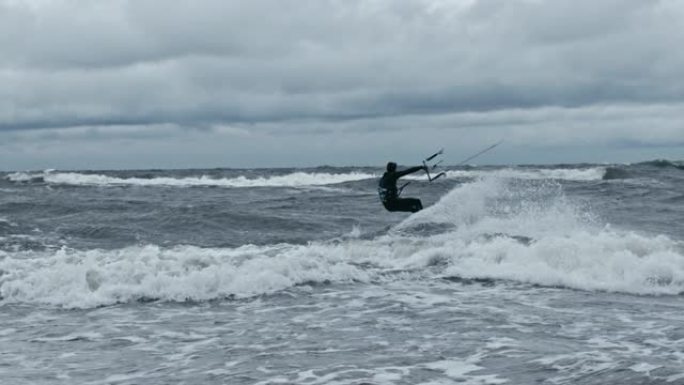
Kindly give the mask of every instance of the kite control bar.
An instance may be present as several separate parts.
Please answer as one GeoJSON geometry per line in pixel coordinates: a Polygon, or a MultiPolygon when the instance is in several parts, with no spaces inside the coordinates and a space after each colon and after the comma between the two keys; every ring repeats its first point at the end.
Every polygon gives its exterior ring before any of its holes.
{"type": "MultiPolygon", "coordinates": [[[[443,171],[433,176],[430,172],[431,170],[433,171],[441,164],[443,160],[441,159],[429,166],[428,163],[440,155],[444,154],[444,150],[440,149],[439,151],[431,155],[422,161],[425,170],[428,177],[429,182],[433,181],[446,176],[446,172],[443,171]]],[[[504,140],[500,140],[500,141],[484,149],[469,157],[463,161],[456,165],[462,165],[471,160],[495,148],[501,144],[504,140]]],[[[400,194],[404,188],[410,184],[410,182],[407,182],[398,189],[398,193],[400,194]]]]}
{"type": "Polygon", "coordinates": [[[438,156],[443,154],[443,149],[440,149],[439,151],[432,155],[428,157],[422,162],[428,177],[429,183],[441,177],[446,176],[446,172],[440,172],[434,177],[430,174],[430,170],[434,170],[442,163],[442,159],[430,166],[426,164],[438,156]]]}
{"type": "MultiPolygon", "coordinates": [[[[430,173],[430,169],[431,170],[437,169],[438,165],[442,163],[442,160],[439,161],[429,166],[427,163],[432,160],[438,156],[443,154],[443,149],[440,149],[439,151],[424,159],[422,163],[426,172],[429,181],[431,182],[441,177],[446,175],[446,173],[442,172],[433,177],[430,173]]],[[[402,195],[401,194],[404,188],[408,186],[412,182],[407,182],[398,188],[398,195],[402,195]]]]}

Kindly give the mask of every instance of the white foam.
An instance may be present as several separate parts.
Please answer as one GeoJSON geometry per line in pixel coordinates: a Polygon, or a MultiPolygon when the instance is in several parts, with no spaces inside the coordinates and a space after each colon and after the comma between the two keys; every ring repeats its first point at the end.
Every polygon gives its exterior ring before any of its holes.
{"type": "Polygon", "coordinates": [[[642,363],[636,364],[628,368],[631,370],[638,373],[644,373],[648,375],[652,371],[653,371],[662,367],[663,366],[654,365],[647,363],[642,363]]]}
{"type": "Polygon", "coordinates": [[[447,376],[458,379],[463,378],[466,374],[483,369],[482,367],[475,365],[471,363],[451,360],[446,360],[442,361],[435,362],[429,363],[424,365],[430,369],[443,371],[447,376]]]}
{"type": "Polygon", "coordinates": [[[368,280],[366,273],[351,264],[342,262],[346,247],[326,247],[322,245],[299,246],[293,245],[263,246],[245,246],[233,249],[206,249],[190,246],[180,246],[165,250],[156,246],[132,247],[112,251],[98,250],[82,251],[63,249],[51,254],[44,252],[21,252],[8,255],[0,261],[0,271],[6,272],[0,276],[0,295],[5,301],[49,304],[68,307],[90,307],[149,298],[173,301],[206,300],[231,296],[243,297],[275,292],[304,282],[368,280]]]}
{"type": "Polygon", "coordinates": [[[587,228],[596,220],[591,212],[581,209],[566,198],[560,184],[550,181],[519,181],[491,176],[461,185],[446,194],[435,204],[407,218],[394,228],[399,231],[427,224],[448,224],[457,226],[461,237],[467,239],[479,234],[489,234],[504,233],[529,237],[542,237],[548,234],[553,234],[587,228]]]}
{"type": "Polygon", "coordinates": [[[17,173],[12,173],[5,176],[5,179],[15,182],[28,182],[36,178],[38,178],[37,174],[21,172],[15,172],[17,173]]]}
{"type": "Polygon", "coordinates": [[[27,182],[38,179],[51,184],[93,186],[161,186],[184,187],[204,186],[225,187],[290,187],[330,185],[354,181],[376,178],[376,175],[362,172],[340,173],[296,172],[279,176],[249,178],[244,176],[239,176],[232,178],[215,178],[204,175],[193,177],[176,178],[166,177],[142,178],[133,177],[129,178],[122,178],[99,174],[88,174],[73,172],[58,172],[50,170],[42,172],[32,173],[18,172],[7,175],[7,179],[14,182],[27,182]]]}
{"type": "MultiPolygon", "coordinates": [[[[115,177],[101,174],[88,174],[76,172],[61,172],[53,170],[47,170],[40,172],[17,172],[6,175],[6,179],[15,182],[23,183],[38,180],[51,184],[88,186],[161,186],[184,187],[204,186],[225,187],[291,187],[331,185],[348,182],[380,178],[377,174],[362,172],[336,173],[306,172],[302,171],[278,176],[259,177],[249,178],[245,176],[239,176],[231,178],[216,178],[205,175],[194,176],[179,178],[165,177],[143,178],[134,177],[128,178],[115,177]]],[[[493,177],[508,179],[539,180],[543,179],[577,181],[590,181],[601,180],[605,172],[605,167],[592,167],[594,168],[561,169],[510,168],[489,170],[446,170],[446,178],[453,179],[493,177]]],[[[425,175],[415,174],[404,178],[411,180],[425,180],[425,175]]]]}
{"type": "Polygon", "coordinates": [[[8,253],[0,262],[0,296],[9,302],[43,303],[68,307],[91,307],[148,298],[172,301],[207,300],[232,296],[245,297],[271,293],[309,282],[367,282],[380,279],[388,272],[398,269],[425,269],[438,257],[448,262],[443,275],[471,278],[495,278],[546,285],[558,285],[585,290],[603,290],[642,294],[677,294],[684,291],[684,256],[673,241],[663,236],[651,238],[631,233],[622,234],[607,229],[597,233],[578,232],[564,236],[549,236],[526,245],[507,237],[464,239],[456,232],[421,238],[389,236],[374,240],[350,240],[336,244],[313,243],[305,245],[245,246],[233,249],[207,249],[189,246],[182,246],[166,249],[154,246],[132,247],[110,251],[100,250],[80,251],[64,249],[52,254],[33,252],[8,253]],[[372,263],[374,267],[362,267],[364,263],[372,263]]]}
{"type": "Polygon", "coordinates": [[[664,236],[648,236],[604,226],[593,216],[568,200],[558,185],[545,183],[519,184],[497,178],[486,178],[459,187],[444,197],[435,205],[410,217],[394,229],[399,232],[407,232],[428,223],[448,223],[457,227],[447,233],[431,236],[432,250],[425,258],[446,260],[449,264],[445,274],[470,278],[495,278],[546,285],[555,285],[586,290],[603,290],[642,294],[677,294],[684,291],[684,248],[681,243],[664,236]]]}
{"type": "Polygon", "coordinates": [[[684,256],[675,243],[664,237],[649,238],[632,233],[622,234],[607,230],[597,232],[578,232],[566,235],[550,236],[525,245],[509,238],[497,238],[488,242],[460,243],[458,256],[452,257],[451,265],[447,270],[447,274],[464,277],[508,279],[523,282],[553,286],[561,286],[587,290],[601,290],[643,294],[677,294],[684,291],[684,256]]]}
{"type": "Polygon", "coordinates": [[[681,242],[664,236],[653,236],[624,231],[601,224],[566,198],[558,185],[540,182],[523,183],[495,178],[486,178],[459,186],[432,207],[412,216],[387,234],[371,240],[356,236],[360,231],[355,228],[349,236],[329,242],[314,242],[304,245],[281,244],[261,246],[247,245],[235,248],[221,248],[137,246],[114,250],[95,250],[21,251],[0,253],[0,295],[4,302],[41,303],[67,307],[90,307],[149,298],[169,301],[206,300],[235,296],[244,297],[272,293],[310,282],[367,282],[388,279],[427,279],[433,276],[437,265],[440,275],[468,278],[489,278],[589,290],[612,291],[644,295],[684,293],[684,248],[681,242]],[[435,223],[445,223],[453,226],[436,233],[421,233],[420,228],[435,223]]]}
{"type": "Polygon", "coordinates": [[[589,168],[567,168],[557,169],[535,168],[512,168],[485,170],[451,170],[447,171],[447,178],[475,178],[492,177],[531,180],[539,180],[544,179],[574,181],[591,181],[602,180],[606,170],[605,167],[591,167],[589,168]]]}
{"type": "Polygon", "coordinates": [[[475,364],[475,363],[480,361],[477,356],[469,357],[466,361],[444,360],[425,364],[426,368],[434,370],[443,371],[446,376],[459,382],[459,383],[470,384],[493,385],[508,383],[507,379],[500,378],[496,375],[472,374],[484,369],[484,368],[475,364]]]}

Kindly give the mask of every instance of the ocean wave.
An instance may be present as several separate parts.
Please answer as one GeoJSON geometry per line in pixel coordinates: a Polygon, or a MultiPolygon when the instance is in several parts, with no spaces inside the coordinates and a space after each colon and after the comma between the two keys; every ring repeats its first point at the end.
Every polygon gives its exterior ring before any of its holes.
{"type": "Polygon", "coordinates": [[[664,159],[658,159],[635,164],[635,166],[645,166],[659,168],[674,168],[684,170],[684,161],[672,161],[664,159]]]}
{"type": "Polygon", "coordinates": [[[113,250],[77,250],[64,248],[59,250],[0,252],[0,296],[4,303],[38,303],[70,308],[86,308],[151,299],[166,301],[201,301],[230,298],[245,298],[287,290],[299,285],[324,282],[360,284],[390,279],[433,279],[437,278],[492,279],[592,291],[596,290],[646,295],[676,295],[684,292],[684,248],[681,242],[662,235],[648,235],[614,229],[597,221],[591,214],[566,198],[559,184],[489,178],[464,184],[454,189],[436,204],[412,216],[389,231],[369,239],[358,228],[344,238],[305,244],[246,245],[233,248],[204,248],[193,246],[162,247],[154,245],[134,246],[113,250]],[[438,231],[423,233],[419,229],[441,223],[450,226],[434,226],[438,231]]]}
{"type": "Polygon", "coordinates": [[[649,237],[633,233],[622,233],[608,229],[598,232],[583,231],[565,235],[550,236],[525,244],[508,237],[496,237],[486,242],[463,243],[460,255],[454,259],[447,270],[447,274],[467,278],[503,279],[540,285],[566,287],[583,290],[595,290],[647,295],[654,294],[667,294],[676,295],[684,292],[684,256],[681,245],[664,236],[649,237]]]}
{"type": "Polygon", "coordinates": [[[395,227],[394,231],[403,234],[411,234],[414,229],[432,223],[452,224],[451,230],[431,237],[441,258],[448,260],[446,274],[464,278],[503,279],[542,285],[569,287],[582,290],[598,290],[642,294],[679,294],[684,292],[684,244],[662,235],[652,236],[614,229],[604,223],[588,209],[566,197],[560,184],[536,181],[514,181],[497,178],[485,178],[456,188],[446,195],[436,204],[410,217],[395,227]]]}
{"type": "Polygon", "coordinates": [[[605,167],[593,167],[591,168],[562,168],[556,169],[536,168],[510,168],[491,170],[451,170],[447,172],[447,178],[466,178],[489,177],[493,176],[501,178],[532,180],[548,179],[553,180],[580,181],[596,181],[602,179],[606,171],[605,167]]]}
{"type": "Polygon", "coordinates": [[[324,173],[294,172],[286,175],[250,178],[243,176],[231,178],[215,178],[204,175],[180,178],[166,177],[141,178],[137,177],[123,178],[99,174],[89,174],[73,172],[67,172],[46,171],[35,173],[18,172],[7,175],[8,180],[19,183],[44,183],[62,185],[89,186],[155,186],[178,187],[230,187],[234,188],[249,187],[295,187],[331,185],[368,179],[377,177],[372,174],[357,172],[336,174],[332,173],[324,173]]]}
{"type": "Polygon", "coordinates": [[[367,274],[361,269],[348,262],[344,247],[338,246],[281,244],[283,245],[259,246],[249,245],[236,248],[201,248],[193,246],[179,246],[171,248],[162,248],[154,245],[130,247],[117,250],[93,250],[83,251],[63,249],[51,254],[28,252],[0,255],[0,296],[5,302],[40,303],[71,308],[85,308],[150,299],[170,301],[200,301],[224,298],[239,298],[271,293],[307,282],[367,280],[367,274]]]}
{"type": "MultiPolygon", "coordinates": [[[[0,257],[0,296],[5,303],[35,303],[70,308],[89,308],[145,300],[156,300],[181,302],[250,297],[278,292],[303,284],[330,282],[337,283],[366,283],[386,279],[395,271],[418,272],[412,279],[432,279],[436,276],[476,279],[499,279],[541,285],[648,295],[661,294],[677,295],[684,292],[684,257],[679,244],[664,236],[649,237],[606,229],[597,233],[585,231],[522,242],[516,237],[503,234],[466,239],[447,233],[424,238],[386,236],[371,240],[346,240],[340,243],[315,243],[304,245],[245,246],[237,248],[202,248],[191,246],[164,248],[154,245],[130,247],[117,250],[96,250],[82,251],[65,249],[55,252],[18,252],[0,257]],[[437,266],[443,270],[436,275],[419,274],[437,266]]],[[[397,279],[411,279],[411,274],[400,274],[397,279]]]]}
{"type": "Polygon", "coordinates": [[[611,180],[628,179],[632,177],[632,175],[630,172],[623,168],[617,167],[610,167],[608,168],[607,168],[604,177],[603,175],[603,180],[611,180]]]}
{"type": "MultiPolygon", "coordinates": [[[[122,177],[99,174],[47,170],[42,172],[17,172],[9,174],[4,178],[15,183],[42,183],[58,185],[85,186],[116,186],[211,187],[241,188],[252,187],[291,187],[324,186],[379,178],[378,174],[363,172],[354,172],[338,173],[298,171],[283,175],[277,175],[257,177],[240,176],[228,178],[218,178],[205,175],[182,177],[153,177],[149,178],[135,177],[122,177]]],[[[581,169],[522,169],[510,168],[490,170],[446,170],[446,177],[450,179],[464,179],[488,177],[495,176],[501,178],[536,180],[544,179],[576,181],[586,181],[601,180],[607,170],[602,167],[581,169]]],[[[427,180],[423,174],[415,174],[405,177],[410,180],[427,180]]]]}
{"type": "MultiPolygon", "coordinates": [[[[595,181],[602,180],[606,172],[606,167],[594,167],[590,168],[559,168],[555,169],[549,168],[501,168],[485,170],[480,169],[472,170],[448,170],[444,171],[447,179],[466,179],[489,178],[494,177],[504,179],[537,180],[553,180],[576,181],[595,181]]],[[[405,179],[414,180],[426,180],[425,176],[420,174],[416,174],[405,177],[405,179]]],[[[432,173],[438,173],[438,170],[432,173]]]]}

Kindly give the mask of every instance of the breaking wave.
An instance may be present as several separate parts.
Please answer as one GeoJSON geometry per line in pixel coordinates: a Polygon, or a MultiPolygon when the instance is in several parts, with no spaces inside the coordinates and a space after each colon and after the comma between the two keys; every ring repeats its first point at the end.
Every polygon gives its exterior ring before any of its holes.
{"type": "MultiPolygon", "coordinates": [[[[179,178],[169,177],[153,177],[149,178],[133,177],[122,177],[99,174],[47,170],[40,172],[17,172],[9,174],[5,177],[9,181],[17,183],[44,183],[58,185],[89,186],[152,186],[175,187],[219,187],[236,188],[259,187],[290,187],[323,186],[379,178],[379,174],[363,172],[332,173],[324,172],[295,172],[284,175],[261,177],[240,176],[228,178],[220,178],[202,175],[179,178]]],[[[446,171],[448,179],[468,179],[494,176],[501,178],[536,180],[548,179],[574,181],[583,181],[602,180],[607,169],[601,167],[581,169],[524,169],[510,168],[490,170],[450,170],[446,171]]],[[[415,174],[406,178],[413,180],[426,180],[425,175],[415,174]]]]}
{"type": "Polygon", "coordinates": [[[607,169],[603,167],[593,167],[591,168],[569,168],[547,169],[541,168],[537,169],[533,168],[510,168],[487,171],[478,170],[468,171],[464,171],[452,170],[447,172],[447,177],[452,178],[477,178],[495,176],[495,177],[516,179],[535,180],[549,179],[554,180],[581,181],[591,181],[602,180],[607,169]]]}
{"type": "Polygon", "coordinates": [[[194,246],[159,247],[155,245],[133,246],[115,250],[73,250],[0,252],[0,296],[4,303],[40,303],[72,308],[86,308],[151,299],[166,301],[199,301],[230,298],[245,298],[286,290],[299,285],[325,282],[359,284],[390,279],[408,279],[463,278],[492,279],[540,285],[647,295],[676,295],[684,292],[684,252],[681,242],[661,235],[647,235],[615,229],[603,224],[578,203],[568,200],[557,183],[546,181],[514,181],[498,178],[485,178],[456,187],[433,206],[411,216],[387,232],[366,240],[358,229],[342,239],[304,244],[246,245],[234,248],[202,248],[194,246]]]}
{"type": "Polygon", "coordinates": [[[27,173],[21,172],[9,174],[6,178],[12,182],[25,183],[43,183],[63,185],[90,186],[159,186],[182,187],[230,187],[234,188],[249,187],[293,187],[330,185],[373,178],[377,176],[368,173],[356,172],[342,174],[295,172],[287,175],[249,178],[244,176],[240,176],[232,178],[215,178],[204,175],[193,177],[177,178],[165,177],[143,178],[136,177],[122,178],[99,174],[88,174],[73,172],[58,172],[48,171],[36,173],[27,173]]]}

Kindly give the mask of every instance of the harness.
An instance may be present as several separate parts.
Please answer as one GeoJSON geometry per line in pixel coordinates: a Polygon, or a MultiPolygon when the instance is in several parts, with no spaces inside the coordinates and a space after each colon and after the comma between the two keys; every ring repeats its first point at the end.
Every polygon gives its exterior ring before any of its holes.
{"type": "Polygon", "coordinates": [[[407,182],[397,189],[395,188],[386,188],[381,185],[379,185],[377,190],[381,201],[384,202],[388,202],[399,198],[404,188],[410,184],[410,182],[407,182]]]}
{"type": "Polygon", "coordinates": [[[398,194],[395,194],[391,193],[390,189],[389,189],[379,186],[377,190],[381,201],[383,202],[387,202],[391,200],[398,198],[398,194]]]}

